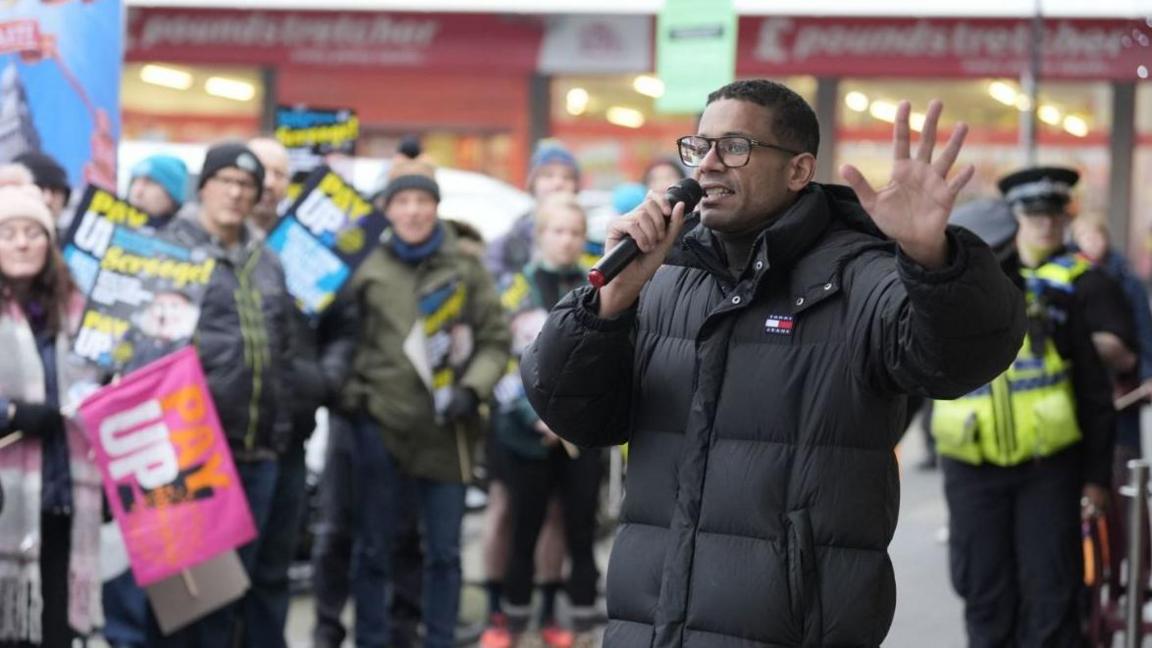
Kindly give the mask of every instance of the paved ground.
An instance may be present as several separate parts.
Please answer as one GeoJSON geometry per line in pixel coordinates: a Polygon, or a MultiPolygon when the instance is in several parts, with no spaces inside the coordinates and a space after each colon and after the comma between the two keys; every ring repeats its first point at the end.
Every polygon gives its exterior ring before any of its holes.
{"type": "MultiPolygon", "coordinates": [[[[884,645],[891,648],[921,648],[926,645],[942,648],[962,648],[965,644],[961,615],[961,603],[951,590],[947,572],[947,547],[938,540],[938,533],[947,521],[939,473],[918,471],[914,465],[922,456],[923,446],[918,431],[912,430],[900,450],[904,461],[900,522],[891,549],[897,579],[898,603],[892,630],[884,645]]],[[[289,638],[291,648],[308,648],[313,613],[311,599],[305,596],[295,599],[289,622],[289,638]]],[[[478,514],[466,518],[464,569],[466,581],[479,582],[482,577],[479,541],[481,518],[478,514]]],[[[462,617],[471,620],[482,619],[484,604],[482,594],[474,587],[464,592],[462,617]]],[[[606,542],[600,544],[601,568],[605,567],[610,544],[606,542]]]]}
{"type": "MultiPolygon", "coordinates": [[[[929,645],[935,648],[964,648],[965,638],[962,623],[962,604],[953,592],[949,581],[947,565],[947,546],[941,533],[948,521],[939,471],[921,471],[915,467],[923,455],[923,444],[919,431],[912,429],[899,450],[902,460],[902,495],[899,524],[890,550],[896,574],[898,597],[893,626],[884,644],[885,648],[921,648],[929,645]]],[[[464,576],[466,583],[478,583],[483,579],[479,543],[482,515],[472,514],[465,519],[464,536],[464,576]]],[[[290,648],[310,648],[310,631],[313,620],[312,599],[305,595],[295,597],[289,619],[288,638],[290,648]]],[[[484,613],[483,593],[477,586],[469,586],[463,595],[461,616],[466,622],[480,623],[484,613]]],[[[606,566],[610,543],[606,541],[597,546],[601,568],[606,566]]],[[[1152,429],[1152,417],[1146,409],[1144,430],[1152,429]]],[[[1118,636],[1115,647],[1123,646],[1118,636]]],[[[1145,609],[1145,617],[1149,618],[1149,609],[1145,609]]],[[[1152,646],[1151,638],[1144,646],[1152,646]]],[[[1145,447],[1152,446],[1146,438],[1145,447]]]]}

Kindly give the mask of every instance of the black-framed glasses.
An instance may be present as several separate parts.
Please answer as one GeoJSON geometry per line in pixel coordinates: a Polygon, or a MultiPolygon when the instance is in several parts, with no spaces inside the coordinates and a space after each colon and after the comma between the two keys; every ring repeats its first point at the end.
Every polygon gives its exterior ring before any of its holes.
{"type": "Polygon", "coordinates": [[[209,179],[229,188],[235,187],[239,189],[241,193],[246,194],[256,193],[258,186],[253,180],[229,176],[225,176],[217,174],[209,179]]]}
{"type": "Polygon", "coordinates": [[[678,150],[681,160],[687,167],[696,167],[700,165],[711,149],[715,145],[721,161],[726,167],[733,168],[745,166],[749,161],[753,146],[777,150],[792,155],[797,155],[801,152],[776,145],[762,142],[743,136],[726,136],[715,138],[693,135],[681,137],[677,140],[678,150]]]}

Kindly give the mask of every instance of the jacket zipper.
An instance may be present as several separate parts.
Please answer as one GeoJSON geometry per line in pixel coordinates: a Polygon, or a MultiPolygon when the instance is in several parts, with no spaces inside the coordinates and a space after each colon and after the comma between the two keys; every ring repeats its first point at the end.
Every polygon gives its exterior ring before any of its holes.
{"type": "MultiPolygon", "coordinates": [[[[257,338],[257,333],[259,314],[253,312],[254,303],[258,306],[258,301],[251,288],[250,275],[260,257],[260,250],[256,249],[237,275],[239,289],[236,294],[237,308],[240,317],[241,331],[245,349],[245,358],[253,372],[252,391],[250,398],[248,428],[244,441],[245,449],[250,450],[254,449],[259,421],[259,403],[262,393],[263,356],[257,338]]],[[[267,351],[267,338],[265,334],[264,339],[264,351],[267,351]]]]}

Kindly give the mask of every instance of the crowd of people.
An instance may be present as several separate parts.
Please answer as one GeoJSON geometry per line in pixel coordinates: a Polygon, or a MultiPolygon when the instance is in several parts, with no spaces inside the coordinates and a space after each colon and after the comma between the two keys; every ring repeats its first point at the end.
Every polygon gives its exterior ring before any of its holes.
{"type": "MultiPolygon", "coordinates": [[[[125,199],[151,216],[149,234],[202,250],[217,261],[193,338],[257,528],[257,538],[238,552],[252,585],[244,597],[169,635],[162,633],[144,590],[127,569],[102,584],[92,570],[101,516],[99,476],[87,455],[88,442],[62,410],[75,373],[69,345],[83,302],[59,253],[72,191],[63,168],[45,154],[27,154],[0,168],[4,205],[0,219],[0,289],[5,335],[20,343],[16,364],[6,363],[0,391],[0,429],[19,440],[0,450],[8,502],[0,529],[0,542],[38,544],[0,574],[6,593],[27,592],[0,627],[0,645],[59,645],[97,629],[111,646],[282,646],[289,603],[289,574],[309,507],[304,456],[318,407],[329,410],[327,456],[312,523],[316,602],[315,645],[339,646],[347,634],[341,620],[347,598],[354,601],[356,644],[454,646],[461,583],[460,540],[466,485],[474,482],[481,457],[488,477],[488,577],[492,615],[484,645],[508,645],[529,626],[526,609],[538,581],[544,594],[538,629],[550,645],[589,645],[599,578],[592,551],[601,471],[601,455],[562,443],[531,415],[511,357],[524,349],[547,308],[583,280],[587,227],[576,160],[560,143],[544,142],[534,156],[527,188],[540,205],[522,217],[504,239],[486,244],[470,225],[439,218],[435,167],[409,141],[371,201],[388,219],[384,236],[331,306],[314,318],[301,313],[287,289],[282,263],[264,241],[283,215],[291,172],[288,152],[276,140],[263,138],[219,144],[208,149],[193,191],[187,166],[174,155],[154,154],[132,167],[125,199]],[[557,624],[556,600],[570,557],[575,629],[557,624]],[[546,564],[534,574],[532,551],[543,526],[546,564]],[[102,628],[81,617],[98,602],[103,611],[102,628]],[[551,479],[571,463],[571,478],[551,479]],[[18,520],[14,502],[26,504],[18,520]]],[[[110,379],[93,368],[86,377],[92,387],[110,379]]],[[[155,357],[140,355],[124,371],[138,368],[155,357]]]]}
{"type": "Polygon", "coordinates": [[[1080,521],[1111,512],[1124,460],[1141,455],[1138,406],[1116,413],[1112,398],[1152,384],[1152,317],[1143,285],[1109,243],[1107,225],[1086,215],[1071,220],[1075,171],[1051,166],[1021,170],[1002,179],[997,206],[956,228],[948,220],[973,168],[954,168],[967,131],[962,123],[937,147],[942,105],[932,103],[913,151],[907,102],[897,113],[891,180],[877,189],[850,165],[841,170],[849,186],[813,182],[820,129],[810,105],[784,85],[755,79],[726,85],[709,96],[697,132],[676,141],[678,157],[654,159],[639,182],[618,188],[604,239],[590,235],[577,158],[555,140],[537,146],[526,183],[535,205],[496,240],[485,242],[472,226],[440,217],[435,165],[408,141],[370,199],[388,226],[331,305],[315,316],[302,313],[286,284],[284,263],[265,242],[284,214],[291,172],[289,153],[273,138],[215,144],[207,151],[194,188],[180,158],[155,154],[132,168],[126,200],[153,217],[151,235],[202,251],[216,261],[193,339],[255,523],[256,539],[238,549],[251,585],[242,598],[166,635],[131,571],[100,578],[101,484],[84,431],[66,412],[79,396],[110,379],[68,352],[84,302],[60,254],[60,229],[73,193],[64,170],[44,153],[28,153],[0,167],[0,487],[0,646],[66,646],[97,631],[111,647],[286,646],[290,571],[309,509],[304,449],[321,408],[328,414],[328,440],[311,523],[316,645],[454,647],[462,588],[461,543],[467,488],[481,475],[487,492],[482,554],[487,615],[481,648],[778,645],[879,645],[888,631],[897,598],[887,548],[895,528],[899,494],[896,447],[919,398],[933,404],[926,423],[944,472],[953,585],[963,599],[970,646],[1079,645],[1080,521]],[[629,444],[628,492],[605,581],[594,552],[606,446],[629,444]],[[586,283],[588,264],[628,235],[642,254],[599,291],[586,283]],[[694,214],[664,194],[691,171],[705,195],[694,214]],[[351,633],[342,620],[350,599],[356,616],[351,633]],[[562,624],[556,600],[562,591],[569,602],[562,624]]]}

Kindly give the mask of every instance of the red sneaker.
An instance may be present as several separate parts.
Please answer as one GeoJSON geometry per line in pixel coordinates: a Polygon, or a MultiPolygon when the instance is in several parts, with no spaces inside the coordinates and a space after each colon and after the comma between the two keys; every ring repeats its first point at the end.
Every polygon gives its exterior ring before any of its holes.
{"type": "Polygon", "coordinates": [[[507,627],[501,626],[492,626],[487,628],[481,636],[479,642],[480,648],[512,648],[513,644],[513,638],[507,627]]]}
{"type": "Polygon", "coordinates": [[[569,630],[564,629],[553,623],[550,623],[540,629],[540,636],[544,644],[549,648],[571,648],[574,640],[574,634],[569,630]]]}

